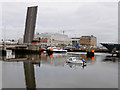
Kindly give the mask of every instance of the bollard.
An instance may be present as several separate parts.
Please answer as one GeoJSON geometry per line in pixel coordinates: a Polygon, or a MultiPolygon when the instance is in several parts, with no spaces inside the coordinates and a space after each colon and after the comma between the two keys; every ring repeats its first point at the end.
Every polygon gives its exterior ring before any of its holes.
{"type": "Polygon", "coordinates": [[[87,57],[94,57],[94,52],[96,51],[93,50],[91,51],[87,51],[87,57]]]}
{"type": "Polygon", "coordinates": [[[48,55],[52,55],[53,53],[54,52],[50,49],[48,49],[47,52],[48,55]]]}

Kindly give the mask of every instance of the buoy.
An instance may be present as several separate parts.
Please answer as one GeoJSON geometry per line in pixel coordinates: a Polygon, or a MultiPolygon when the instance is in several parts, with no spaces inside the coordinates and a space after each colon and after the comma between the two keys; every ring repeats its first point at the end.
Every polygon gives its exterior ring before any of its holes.
{"type": "Polygon", "coordinates": [[[43,50],[43,48],[40,49],[43,50]]]}
{"type": "Polygon", "coordinates": [[[51,51],[53,51],[52,47],[50,50],[51,51]]]}
{"type": "Polygon", "coordinates": [[[93,54],[95,51],[96,50],[92,50],[93,54]]]}

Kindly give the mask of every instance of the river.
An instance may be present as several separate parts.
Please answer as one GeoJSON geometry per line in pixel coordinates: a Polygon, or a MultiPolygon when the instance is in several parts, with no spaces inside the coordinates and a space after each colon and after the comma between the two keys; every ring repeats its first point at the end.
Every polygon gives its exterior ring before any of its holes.
{"type": "Polygon", "coordinates": [[[110,54],[104,53],[95,53],[95,56],[91,58],[87,58],[86,55],[86,53],[70,52],[72,53],[62,54],[58,54],[54,53],[54,54],[49,56],[46,54],[45,54],[43,52],[39,55],[40,54],[19,55],[15,55],[15,54],[9,58],[5,57],[1,57],[2,65],[2,88],[118,88],[118,62],[119,58],[115,57],[111,57],[110,54]],[[70,57],[75,57],[78,59],[85,59],[87,63],[85,64],[87,65],[79,64],[72,64],[66,63],[66,60],[70,57]]]}

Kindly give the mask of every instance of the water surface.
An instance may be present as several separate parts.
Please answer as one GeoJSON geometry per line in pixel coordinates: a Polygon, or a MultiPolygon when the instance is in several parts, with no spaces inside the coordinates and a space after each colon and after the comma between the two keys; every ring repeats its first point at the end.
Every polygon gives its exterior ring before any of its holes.
{"type": "Polygon", "coordinates": [[[118,88],[118,59],[117,57],[113,57],[107,56],[110,54],[101,53],[100,55],[99,53],[95,54],[95,57],[89,58],[86,57],[86,53],[76,53],[58,54],[54,54],[49,56],[45,55],[47,54],[41,53],[41,55],[36,54],[28,55],[15,55],[15,58],[6,59],[6,57],[2,57],[2,87],[5,88],[118,88]],[[69,57],[77,57],[77,59],[82,59],[84,58],[87,62],[86,66],[82,64],[67,64],[66,61],[69,57]]]}

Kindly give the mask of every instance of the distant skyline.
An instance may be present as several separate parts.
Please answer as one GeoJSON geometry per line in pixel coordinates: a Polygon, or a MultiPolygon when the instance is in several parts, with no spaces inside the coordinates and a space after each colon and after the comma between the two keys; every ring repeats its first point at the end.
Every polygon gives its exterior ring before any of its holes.
{"type": "Polygon", "coordinates": [[[118,39],[118,3],[116,2],[49,2],[31,3],[15,2],[9,3],[11,2],[7,2],[2,4],[2,34],[4,39],[17,39],[23,37],[24,33],[26,16],[27,8],[29,6],[37,5],[38,7],[38,11],[36,25],[35,34],[36,32],[43,33],[45,32],[62,33],[62,31],[66,32],[64,34],[68,35],[70,37],[79,37],[87,35],[93,35],[97,37],[98,41],[98,43],[101,42],[116,42],[118,39]]]}

